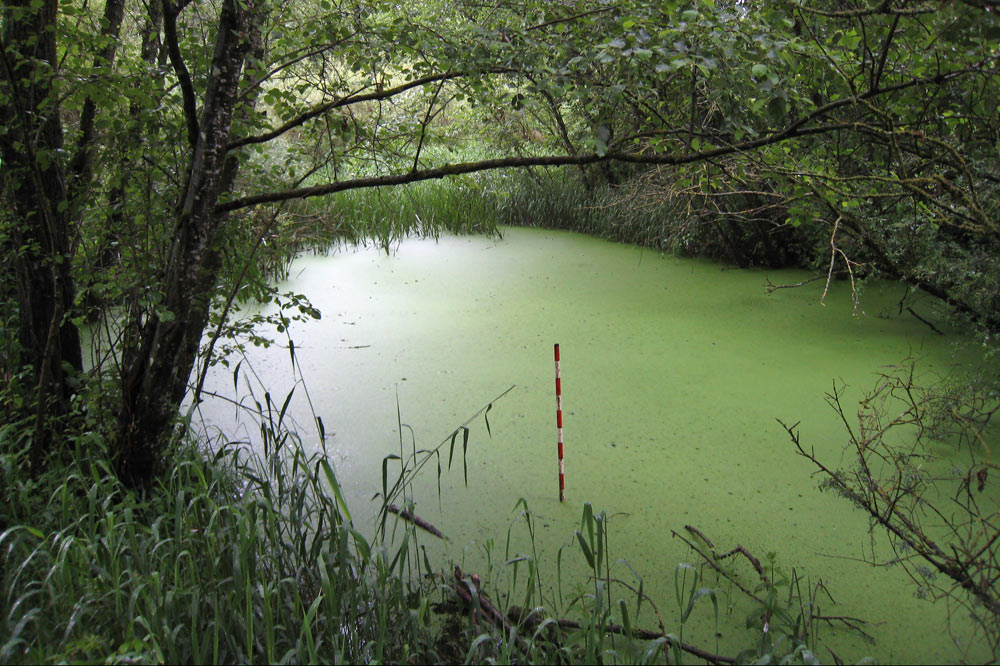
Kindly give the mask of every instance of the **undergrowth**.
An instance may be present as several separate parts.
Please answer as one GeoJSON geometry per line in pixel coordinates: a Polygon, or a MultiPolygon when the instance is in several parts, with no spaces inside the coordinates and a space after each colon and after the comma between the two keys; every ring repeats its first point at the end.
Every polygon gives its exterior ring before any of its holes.
{"type": "Polygon", "coordinates": [[[219,443],[213,454],[190,442],[175,450],[170,470],[144,498],[126,490],[100,455],[97,443],[80,441],[75,458],[32,480],[18,475],[20,452],[3,453],[5,531],[0,536],[3,616],[0,620],[0,663],[95,662],[193,663],[435,661],[434,635],[427,628],[427,603],[418,578],[405,575],[400,559],[385,546],[367,541],[351,524],[346,506],[338,500],[336,478],[323,455],[308,455],[292,434],[285,434],[283,446],[265,457],[255,457],[237,444],[219,443]]]}

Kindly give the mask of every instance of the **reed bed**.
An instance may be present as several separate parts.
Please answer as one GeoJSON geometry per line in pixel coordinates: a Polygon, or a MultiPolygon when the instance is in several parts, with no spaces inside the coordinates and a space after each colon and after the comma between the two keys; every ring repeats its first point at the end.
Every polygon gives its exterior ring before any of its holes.
{"type": "Polygon", "coordinates": [[[211,455],[193,443],[177,447],[170,471],[143,497],[124,490],[107,464],[81,446],[77,458],[38,479],[19,479],[12,454],[4,454],[6,528],[0,536],[3,617],[0,621],[0,663],[95,662],[120,663],[254,663],[437,661],[433,634],[427,627],[429,597],[391,549],[368,542],[351,524],[337,498],[336,479],[324,457],[307,455],[295,437],[288,432],[269,438],[281,446],[264,459],[233,443],[217,443],[211,455]]]}

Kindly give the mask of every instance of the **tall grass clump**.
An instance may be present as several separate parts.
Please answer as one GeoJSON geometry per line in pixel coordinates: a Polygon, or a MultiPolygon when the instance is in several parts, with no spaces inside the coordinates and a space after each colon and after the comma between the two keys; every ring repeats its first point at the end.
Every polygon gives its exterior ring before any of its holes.
{"type": "Polygon", "coordinates": [[[304,200],[285,203],[269,211],[256,211],[251,217],[253,225],[240,230],[241,237],[229,253],[233,258],[230,280],[245,290],[247,285],[284,279],[292,259],[304,252],[324,252],[341,244],[356,245],[374,245],[388,251],[401,240],[409,236],[438,238],[441,234],[497,234],[497,218],[491,193],[484,185],[484,175],[471,174],[453,177],[449,181],[431,180],[395,187],[377,187],[343,191],[318,200],[304,200]]]}
{"type": "Polygon", "coordinates": [[[586,172],[563,170],[527,170],[495,177],[491,180],[498,224],[503,225],[565,229],[681,255],[704,257],[740,266],[806,266],[812,264],[823,239],[813,229],[786,224],[783,209],[773,202],[735,201],[730,197],[721,204],[716,199],[688,188],[680,189],[663,184],[670,177],[656,170],[629,172],[609,179],[586,172]]]}
{"type": "MultiPolygon", "coordinates": [[[[271,233],[278,246],[275,250],[289,257],[303,251],[323,251],[340,243],[359,244],[372,243],[387,250],[401,239],[411,235],[436,238],[441,234],[495,234],[497,222],[491,183],[495,177],[491,172],[456,175],[445,179],[421,181],[402,186],[373,187],[347,190],[318,199],[308,199],[282,204],[276,212],[276,222],[271,233]]],[[[459,148],[438,145],[426,146],[420,163],[428,165],[454,162],[483,160],[494,156],[484,144],[473,143],[459,148]]],[[[375,176],[382,174],[377,165],[358,163],[340,165],[337,171],[319,170],[306,184],[375,176]]]]}
{"type": "Polygon", "coordinates": [[[530,172],[509,173],[495,178],[491,183],[498,221],[502,225],[530,227],[541,227],[577,231],[621,242],[628,242],[664,250],[657,232],[658,226],[655,215],[642,217],[613,213],[608,208],[612,202],[610,189],[606,186],[595,190],[579,173],[571,171],[535,170],[530,172]]]}
{"type": "Polygon", "coordinates": [[[411,234],[423,236],[438,237],[441,233],[462,234],[491,234],[496,232],[495,218],[488,200],[483,195],[482,177],[466,175],[445,181],[439,180],[424,181],[401,187],[352,190],[333,195],[327,204],[329,213],[352,222],[350,240],[358,242],[369,239],[384,247],[397,240],[411,234]]]}
{"type": "Polygon", "coordinates": [[[297,436],[273,428],[277,408],[268,401],[263,426],[271,447],[265,456],[255,456],[236,443],[219,443],[211,454],[192,442],[179,445],[173,453],[169,472],[143,495],[125,490],[101,455],[101,442],[81,434],[75,456],[34,479],[19,475],[23,454],[9,429],[2,434],[3,505],[0,547],[0,661],[4,663],[100,662],[191,663],[437,661],[427,616],[429,604],[418,577],[403,573],[403,560],[388,547],[370,542],[354,528],[331,469],[323,455],[307,455],[297,436]]]}

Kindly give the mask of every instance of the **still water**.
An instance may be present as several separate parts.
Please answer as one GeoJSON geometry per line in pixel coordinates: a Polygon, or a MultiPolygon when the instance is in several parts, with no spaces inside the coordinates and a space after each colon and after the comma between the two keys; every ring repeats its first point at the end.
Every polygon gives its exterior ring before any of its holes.
{"type": "MultiPolygon", "coordinates": [[[[326,446],[359,526],[372,520],[384,456],[400,452],[399,414],[406,448],[432,448],[509,386],[515,387],[489,411],[490,435],[481,416],[471,423],[466,487],[459,453],[441,479],[440,501],[435,461],[412,488],[418,514],[451,538],[443,545],[427,535],[428,552],[464,562],[467,570],[483,570],[491,539],[493,564],[502,563],[512,523],[510,554],[531,551],[515,505],[522,497],[535,515],[535,542],[543,572],[555,580],[557,550],[571,541],[584,501],[609,514],[612,563],[626,559],[662,611],[669,632],[677,629],[672,575],[677,562],[698,560],[672,532],[694,524],[724,551],[740,543],[762,559],[774,552],[777,565],[823,579],[838,604],[823,603],[823,613],[867,618],[878,641],[874,646],[846,638],[835,640],[839,656],[851,662],[869,654],[884,662],[953,662],[957,654],[945,629],[946,608],[917,600],[901,569],[871,569],[858,561],[869,548],[866,519],[843,500],[818,492],[809,462],[798,457],[777,419],[801,423],[801,440],[834,466],[841,460],[844,431],[823,397],[835,384],[845,384],[847,412],[875,382],[877,372],[912,356],[924,371],[946,372],[956,361],[956,335],[940,336],[898,306],[906,287],[888,282],[866,285],[860,313],[854,315],[848,282],[836,282],[822,305],[823,281],[766,294],[765,284],[803,281],[805,272],[738,270],[564,232],[504,228],[503,238],[469,237],[405,240],[391,251],[349,248],[296,260],[283,290],[305,294],[322,313],[322,320],[293,325],[290,332],[311,402],[327,429],[326,446]],[[567,502],[558,502],[553,353],[555,342],[561,345],[567,502]]],[[[295,382],[286,346],[250,350],[247,361],[280,404],[295,382]]],[[[200,410],[207,424],[252,440],[231,405],[211,399],[200,410]]],[[[748,643],[739,607],[727,618],[723,602],[720,650],[731,654],[748,643]]],[[[309,446],[319,446],[301,384],[290,407],[309,446]]],[[[705,603],[699,630],[685,629],[685,638],[715,648],[711,604],[705,603]]],[[[238,400],[230,373],[218,367],[207,388],[238,400]]],[[[946,331],[932,301],[909,296],[908,305],[946,331]]],[[[581,553],[568,547],[563,556],[564,575],[583,572],[581,553]]],[[[614,568],[623,579],[636,580],[623,563],[614,568]]]]}

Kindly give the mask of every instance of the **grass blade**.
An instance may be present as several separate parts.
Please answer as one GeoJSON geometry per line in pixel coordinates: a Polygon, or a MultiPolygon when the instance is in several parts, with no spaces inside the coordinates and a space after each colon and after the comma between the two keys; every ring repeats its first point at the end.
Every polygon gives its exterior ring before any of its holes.
{"type": "Polygon", "coordinates": [[[468,442],[469,441],[470,431],[468,427],[462,426],[463,436],[463,469],[465,484],[466,488],[468,485],[468,481],[467,458],[466,459],[468,442]]]}

